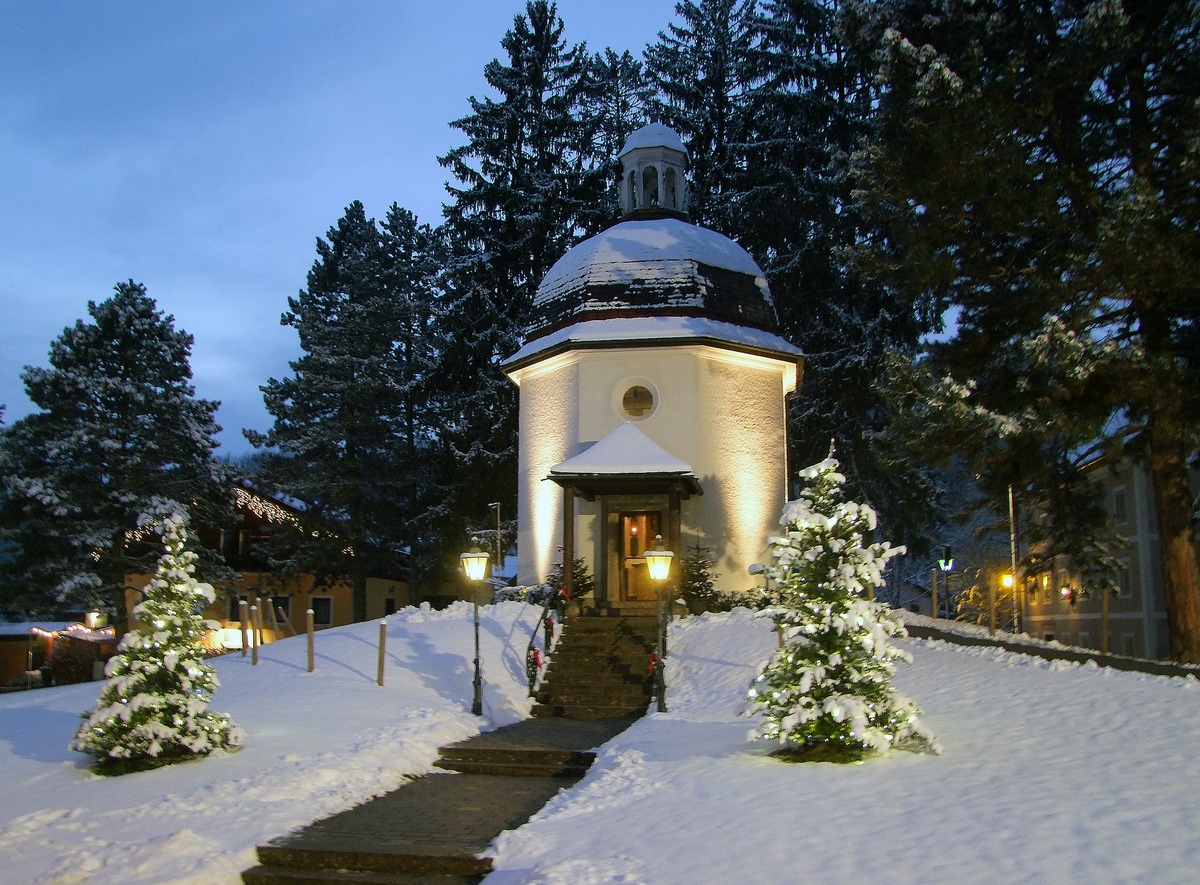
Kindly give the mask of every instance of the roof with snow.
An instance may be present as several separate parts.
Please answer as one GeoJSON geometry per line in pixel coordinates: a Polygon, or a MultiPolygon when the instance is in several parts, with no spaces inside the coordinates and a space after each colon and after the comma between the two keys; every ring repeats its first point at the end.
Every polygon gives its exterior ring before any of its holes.
{"type": "Polygon", "coordinates": [[[777,327],[775,308],[764,273],[745,249],[726,236],[675,218],[628,219],[570,249],[550,270],[536,292],[527,341],[579,321],[625,315],[678,315],[701,316],[774,332],[777,327]]]}
{"type": "Polygon", "coordinates": [[[580,453],[552,467],[547,478],[560,484],[577,488],[587,496],[614,491],[614,484],[631,482],[644,491],[648,481],[656,480],[681,492],[685,497],[703,492],[690,464],[671,454],[643,433],[635,424],[627,421],[580,453]]]}
{"type": "Polygon", "coordinates": [[[656,316],[623,316],[583,321],[529,341],[503,363],[503,368],[510,372],[530,363],[565,350],[620,346],[659,346],[673,343],[708,344],[794,362],[801,356],[800,349],[778,335],[771,332],[704,317],[672,315],[656,316]]]}
{"type": "Polygon", "coordinates": [[[664,124],[658,123],[651,123],[640,128],[631,134],[618,155],[619,159],[637,148],[645,148],[664,147],[687,154],[687,150],[677,132],[664,124]]]}

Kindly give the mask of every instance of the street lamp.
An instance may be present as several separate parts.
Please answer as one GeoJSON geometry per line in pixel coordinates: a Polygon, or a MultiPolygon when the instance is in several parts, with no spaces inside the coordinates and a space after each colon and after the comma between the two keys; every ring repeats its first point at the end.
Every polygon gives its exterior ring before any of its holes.
{"type": "Polygon", "coordinates": [[[654,662],[654,675],[657,706],[660,712],[666,712],[665,693],[664,660],[667,653],[665,612],[661,587],[669,574],[673,552],[663,549],[661,534],[655,537],[655,548],[646,550],[644,556],[650,577],[659,585],[659,592],[657,646],[654,662]]]}
{"type": "Polygon", "coordinates": [[[462,554],[460,558],[463,569],[472,585],[474,609],[474,669],[472,714],[482,716],[482,685],[479,643],[479,612],[478,583],[482,581],[486,573],[489,556],[487,552],[481,551],[474,545],[471,550],[462,554]]]}
{"type": "Polygon", "coordinates": [[[656,535],[656,548],[645,552],[645,558],[650,577],[656,581],[662,581],[667,578],[674,553],[662,548],[662,535],[656,535]]]}

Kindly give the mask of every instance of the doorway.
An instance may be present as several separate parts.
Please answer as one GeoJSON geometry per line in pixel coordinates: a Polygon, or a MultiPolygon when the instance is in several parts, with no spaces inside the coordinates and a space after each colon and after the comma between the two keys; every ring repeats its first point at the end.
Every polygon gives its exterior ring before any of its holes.
{"type": "Polygon", "coordinates": [[[619,511],[618,520],[619,529],[614,539],[618,546],[617,558],[619,563],[618,574],[620,581],[619,600],[653,600],[657,598],[657,587],[649,576],[645,556],[645,550],[654,548],[656,536],[662,534],[663,518],[661,510],[619,511]]]}

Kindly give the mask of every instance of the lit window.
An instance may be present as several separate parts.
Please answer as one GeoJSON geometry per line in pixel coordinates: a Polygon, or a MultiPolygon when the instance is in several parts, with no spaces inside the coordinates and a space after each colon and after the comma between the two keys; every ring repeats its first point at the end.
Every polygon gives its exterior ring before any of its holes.
{"type": "Polygon", "coordinates": [[[627,389],[622,399],[622,407],[626,414],[634,418],[641,418],[651,413],[654,407],[654,396],[649,389],[641,385],[633,385],[627,389]]]}

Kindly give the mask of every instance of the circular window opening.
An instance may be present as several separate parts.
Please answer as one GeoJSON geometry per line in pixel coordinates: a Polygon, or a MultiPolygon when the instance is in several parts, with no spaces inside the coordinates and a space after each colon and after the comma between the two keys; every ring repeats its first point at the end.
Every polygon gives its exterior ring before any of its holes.
{"type": "Polygon", "coordinates": [[[622,407],[626,414],[634,418],[642,418],[649,414],[654,408],[654,397],[651,391],[644,386],[634,385],[627,389],[622,399],[622,407]]]}

